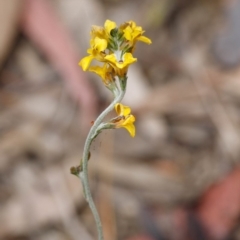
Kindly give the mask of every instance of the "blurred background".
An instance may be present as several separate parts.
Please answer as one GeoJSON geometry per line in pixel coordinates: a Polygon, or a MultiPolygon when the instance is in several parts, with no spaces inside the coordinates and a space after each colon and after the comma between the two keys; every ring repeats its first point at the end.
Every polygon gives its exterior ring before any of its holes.
{"type": "Polygon", "coordinates": [[[111,96],[103,86],[101,81],[95,74],[83,72],[78,65],[79,60],[86,55],[89,42],[89,33],[92,25],[103,25],[107,18],[120,24],[125,21],[132,20],[145,29],[145,35],[153,40],[152,46],[138,42],[135,54],[138,62],[130,67],[128,87],[123,103],[131,107],[136,118],[136,137],[132,139],[124,129],[104,131],[93,143],[89,165],[91,189],[104,226],[105,240],[203,240],[240,239],[240,170],[239,166],[240,152],[240,29],[240,0],[140,0],[0,0],[0,240],[93,240],[97,238],[94,220],[82,193],[82,186],[78,178],[70,174],[70,168],[79,164],[85,139],[94,119],[111,102],[111,96]]]}

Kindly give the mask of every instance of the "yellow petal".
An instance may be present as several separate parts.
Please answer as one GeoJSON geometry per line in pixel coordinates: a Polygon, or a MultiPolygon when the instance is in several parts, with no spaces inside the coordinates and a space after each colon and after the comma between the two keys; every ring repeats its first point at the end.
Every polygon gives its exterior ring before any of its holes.
{"type": "Polygon", "coordinates": [[[129,125],[131,124],[124,126],[124,128],[128,131],[132,138],[133,137],[135,136],[135,128],[134,124],[129,125]]]}
{"type": "Polygon", "coordinates": [[[115,105],[115,110],[117,114],[117,115],[121,115],[122,108],[122,104],[118,103],[116,104],[115,105]]]}
{"type": "Polygon", "coordinates": [[[142,34],[145,32],[145,30],[144,32],[141,26],[136,26],[134,29],[134,31],[136,31],[142,34]]]}
{"type": "Polygon", "coordinates": [[[116,29],[116,23],[112,21],[108,20],[106,20],[104,26],[108,34],[110,35],[111,29],[112,31],[115,27],[116,29]]]}
{"type": "Polygon", "coordinates": [[[136,136],[135,135],[135,127],[133,123],[135,122],[135,117],[132,115],[130,115],[121,125],[121,127],[124,127],[129,132],[132,137],[136,136]]]}
{"type": "Polygon", "coordinates": [[[91,36],[94,40],[95,37],[98,37],[103,38],[105,36],[105,32],[103,27],[93,25],[91,31],[91,36]]]}
{"type": "Polygon", "coordinates": [[[123,106],[122,110],[121,115],[126,116],[128,116],[131,112],[131,108],[127,106],[123,106]]]}
{"type": "Polygon", "coordinates": [[[132,27],[130,28],[134,28],[138,25],[135,24],[137,23],[131,20],[127,23],[132,27]]]}
{"type": "Polygon", "coordinates": [[[137,40],[147,43],[147,44],[151,44],[152,42],[150,39],[144,36],[141,36],[137,38],[137,40]]]}
{"type": "Polygon", "coordinates": [[[106,39],[102,39],[97,37],[94,39],[94,49],[95,49],[99,52],[100,52],[104,51],[107,47],[107,43],[108,44],[106,39]]]}
{"type": "Polygon", "coordinates": [[[87,53],[90,55],[94,54],[93,53],[93,49],[92,48],[88,48],[90,49],[87,49],[87,53]]]}
{"type": "Polygon", "coordinates": [[[118,67],[121,69],[128,66],[129,65],[137,61],[137,58],[133,58],[132,54],[130,53],[125,53],[123,56],[123,63],[118,63],[117,66],[118,67]]]}
{"type": "Polygon", "coordinates": [[[132,54],[130,53],[125,53],[123,56],[123,60],[122,60],[118,62],[116,58],[115,54],[110,54],[104,57],[104,59],[111,63],[116,67],[120,69],[122,69],[137,61],[137,58],[133,58],[132,54]]]}
{"type": "Polygon", "coordinates": [[[123,126],[127,125],[132,124],[135,122],[135,117],[132,115],[128,115],[124,121],[121,125],[123,126]]]}
{"type": "Polygon", "coordinates": [[[85,57],[79,62],[79,66],[81,66],[84,72],[85,71],[88,69],[88,68],[90,64],[94,57],[91,55],[85,57]]]}
{"type": "Polygon", "coordinates": [[[113,54],[109,54],[107,55],[103,58],[114,65],[118,64],[117,63],[116,56],[113,54]]]}
{"type": "Polygon", "coordinates": [[[131,112],[131,108],[127,106],[122,105],[124,104],[118,103],[116,104],[115,105],[115,109],[118,116],[125,116],[125,117],[129,115],[131,112]]]}
{"type": "Polygon", "coordinates": [[[88,71],[93,72],[97,74],[103,79],[105,79],[106,72],[106,68],[105,67],[93,66],[88,69],[90,70],[88,71]]]}
{"type": "Polygon", "coordinates": [[[124,36],[128,41],[132,41],[132,34],[133,32],[131,27],[129,26],[128,26],[122,31],[124,32],[124,36]]]}

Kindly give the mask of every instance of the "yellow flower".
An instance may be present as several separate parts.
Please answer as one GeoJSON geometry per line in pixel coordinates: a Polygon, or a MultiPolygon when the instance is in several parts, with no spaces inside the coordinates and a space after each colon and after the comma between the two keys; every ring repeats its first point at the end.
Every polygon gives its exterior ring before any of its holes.
{"type": "Polygon", "coordinates": [[[91,63],[93,59],[103,62],[105,61],[104,58],[106,54],[104,51],[106,50],[108,45],[108,41],[111,35],[111,29],[112,31],[116,27],[116,23],[112,21],[108,20],[106,20],[104,25],[104,29],[103,27],[95,26],[92,27],[91,34],[92,39],[90,41],[90,45],[91,47],[86,52],[90,55],[85,57],[79,62],[79,64],[85,72],[86,71],[91,63]]]}
{"type": "Polygon", "coordinates": [[[97,66],[93,66],[89,68],[89,71],[92,72],[96,73],[98,75],[104,80],[105,79],[107,68],[106,70],[106,65],[105,63],[103,67],[97,66]]]}
{"type": "Polygon", "coordinates": [[[102,67],[98,66],[93,66],[88,69],[90,70],[88,71],[93,72],[99,75],[102,79],[105,85],[107,86],[113,82],[114,80],[115,75],[116,75],[114,70],[113,67],[105,63],[102,67]]]}
{"type": "Polygon", "coordinates": [[[99,26],[93,25],[91,30],[91,34],[90,32],[92,39],[93,39],[97,37],[101,38],[106,39],[106,35],[105,30],[104,28],[99,26]]]}
{"type": "Polygon", "coordinates": [[[137,24],[133,21],[129,21],[121,26],[122,30],[123,30],[125,39],[129,41],[131,45],[133,45],[137,42],[135,41],[140,41],[144,42],[148,44],[150,44],[152,43],[150,39],[142,35],[146,31],[143,31],[142,27],[135,25],[137,24]]]}
{"type": "Polygon", "coordinates": [[[91,54],[96,57],[98,54],[104,52],[106,50],[107,46],[108,43],[106,39],[102,39],[98,37],[93,38],[95,39],[91,39],[90,43],[91,47],[86,51],[90,54],[91,54]]]}
{"type": "Polygon", "coordinates": [[[94,56],[92,55],[88,55],[90,56],[87,56],[80,60],[82,61],[79,62],[79,67],[80,65],[85,72],[88,68],[91,62],[94,58],[94,56]]]}
{"type": "Polygon", "coordinates": [[[117,27],[116,23],[112,21],[108,20],[106,20],[104,24],[104,27],[96,26],[92,26],[91,35],[91,36],[93,40],[96,36],[97,37],[108,40],[111,35],[111,30],[112,30],[117,27]]]}
{"type": "Polygon", "coordinates": [[[116,105],[115,103],[115,107],[116,113],[119,115],[111,122],[114,123],[116,128],[120,128],[122,127],[126,129],[130,134],[133,138],[135,135],[135,125],[134,127],[135,117],[131,114],[131,110],[130,107],[122,105],[121,103],[117,103],[116,105]]]}
{"type": "Polygon", "coordinates": [[[87,70],[92,60],[95,59],[99,61],[104,61],[104,59],[105,55],[106,55],[104,51],[106,50],[108,44],[106,39],[102,39],[98,37],[93,38],[95,39],[91,39],[90,43],[91,47],[87,51],[90,55],[83,58],[79,63],[79,64],[85,72],[87,70]]]}
{"type": "Polygon", "coordinates": [[[118,61],[116,54],[110,54],[105,56],[104,59],[108,61],[113,67],[120,69],[126,68],[127,67],[131,64],[137,61],[137,58],[134,58],[131,53],[125,53],[124,55],[123,53],[122,59],[119,59],[118,61]]]}
{"type": "Polygon", "coordinates": [[[116,75],[121,79],[127,79],[126,76],[128,69],[129,65],[130,65],[138,60],[132,56],[135,46],[136,41],[142,41],[150,45],[151,40],[143,35],[144,31],[141,27],[136,25],[135,21],[130,21],[123,24],[118,28],[115,22],[109,20],[105,20],[104,27],[97,26],[93,26],[91,32],[90,48],[86,51],[89,55],[83,58],[79,63],[79,64],[85,72],[88,69],[93,59],[104,63],[103,67],[94,66],[89,70],[101,76],[105,85],[112,81],[116,75]]]}
{"type": "Polygon", "coordinates": [[[115,22],[108,20],[106,20],[104,26],[105,29],[108,34],[110,35],[112,29],[113,30],[115,27],[116,29],[116,25],[117,26],[115,22]]]}

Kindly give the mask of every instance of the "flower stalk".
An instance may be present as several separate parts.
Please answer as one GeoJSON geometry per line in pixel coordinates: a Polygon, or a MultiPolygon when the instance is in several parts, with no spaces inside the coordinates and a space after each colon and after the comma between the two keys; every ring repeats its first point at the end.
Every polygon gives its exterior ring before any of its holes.
{"type": "Polygon", "coordinates": [[[130,107],[122,105],[121,102],[125,94],[127,87],[127,72],[130,65],[138,60],[132,56],[137,40],[150,44],[152,41],[143,35],[144,32],[140,26],[137,26],[135,22],[131,21],[125,23],[117,27],[116,23],[109,20],[106,20],[104,27],[94,26],[92,28],[91,34],[90,47],[87,51],[89,55],[83,58],[79,63],[84,71],[88,70],[95,73],[100,76],[105,87],[113,93],[113,100],[109,105],[97,118],[94,122],[89,132],[85,142],[82,158],[79,165],[71,168],[71,173],[79,177],[82,183],[85,198],[88,203],[94,217],[98,233],[98,240],[104,240],[102,226],[100,218],[92,197],[89,185],[88,168],[88,162],[90,158],[90,149],[92,141],[105,129],[125,128],[133,138],[135,135],[135,125],[134,127],[135,118],[131,113],[130,107]],[[118,116],[106,122],[102,122],[105,118],[114,109],[114,107],[118,116]],[[89,66],[93,60],[97,60],[101,65],[95,66],[89,66]]]}

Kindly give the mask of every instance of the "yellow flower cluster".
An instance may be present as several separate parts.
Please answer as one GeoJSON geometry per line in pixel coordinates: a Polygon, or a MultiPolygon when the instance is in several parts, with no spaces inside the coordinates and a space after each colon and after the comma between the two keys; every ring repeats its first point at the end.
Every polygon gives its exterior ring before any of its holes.
{"type": "MultiPolygon", "coordinates": [[[[137,61],[137,58],[132,57],[137,41],[141,41],[148,44],[151,44],[151,40],[143,35],[144,30],[133,21],[126,22],[118,27],[115,22],[106,19],[104,27],[97,26],[93,26],[91,32],[90,48],[86,51],[89,55],[83,58],[79,63],[84,71],[88,70],[97,74],[101,77],[105,86],[114,93],[115,97],[120,97],[119,100],[123,97],[126,89],[128,66],[137,61]],[[93,60],[101,63],[100,65],[90,66],[93,60]]],[[[118,116],[109,121],[108,123],[102,124],[98,130],[116,128],[124,127],[130,134],[133,138],[135,135],[135,125],[134,127],[135,118],[131,113],[131,109],[127,106],[122,105],[121,103],[118,103],[114,105],[118,116]]]]}
{"type": "Polygon", "coordinates": [[[137,61],[137,58],[134,58],[132,54],[135,48],[136,41],[141,41],[151,45],[151,40],[143,35],[144,31],[143,31],[142,27],[136,25],[135,21],[130,21],[123,24],[118,27],[114,21],[106,20],[104,27],[93,26],[91,32],[90,48],[86,51],[89,55],[83,58],[79,63],[84,71],[88,70],[97,74],[101,77],[105,86],[112,90],[113,90],[115,79],[117,77],[120,79],[126,79],[126,75],[129,65],[137,61]],[[89,66],[93,60],[96,60],[103,63],[101,66],[89,66]]]}

